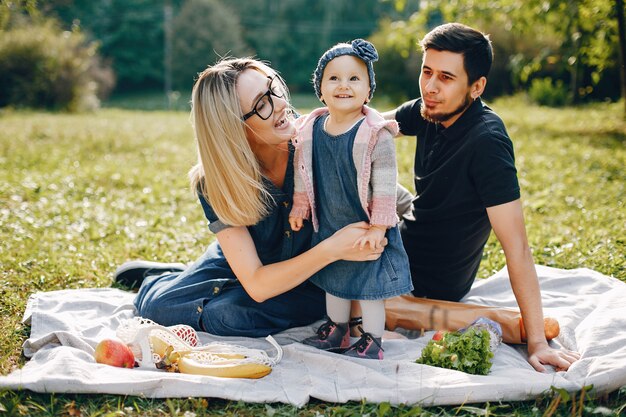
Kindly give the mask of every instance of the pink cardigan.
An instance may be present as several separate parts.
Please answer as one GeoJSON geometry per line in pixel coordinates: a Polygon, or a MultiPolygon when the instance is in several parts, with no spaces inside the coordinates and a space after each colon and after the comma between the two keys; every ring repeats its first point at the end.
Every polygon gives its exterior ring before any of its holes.
{"type": "MultiPolygon", "coordinates": [[[[398,221],[396,210],[396,193],[397,173],[394,138],[399,131],[397,121],[385,120],[380,113],[366,106],[362,106],[365,119],[357,131],[352,153],[357,173],[357,182],[358,192],[362,206],[369,217],[370,223],[374,225],[395,226],[398,221]]],[[[296,125],[298,131],[294,144],[296,148],[294,160],[294,169],[295,173],[294,186],[293,205],[290,215],[307,219],[311,216],[314,230],[318,230],[319,224],[316,215],[315,195],[313,185],[312,148],[314,120],[328,112],[328,108],[318,108],[309,114],[298,119],[296,125]]]]}

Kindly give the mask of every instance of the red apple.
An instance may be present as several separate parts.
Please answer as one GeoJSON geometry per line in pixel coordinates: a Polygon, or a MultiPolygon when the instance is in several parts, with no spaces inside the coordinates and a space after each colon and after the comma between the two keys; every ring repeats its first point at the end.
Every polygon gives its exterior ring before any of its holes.
{"type": "Polygon", "coordinates": [[[118,367],[129,368],[133,368],[135,363],[134,354],[128,346],[119,340],[111,339],[103,339],[96,347],[94,356],[97,363],[100,363],[118,367]]]}

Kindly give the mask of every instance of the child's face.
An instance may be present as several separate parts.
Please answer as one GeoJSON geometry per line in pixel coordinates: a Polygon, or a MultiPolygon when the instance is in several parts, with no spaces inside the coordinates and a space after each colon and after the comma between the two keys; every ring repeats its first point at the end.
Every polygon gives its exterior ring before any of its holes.
{"type": "Polygon", "coordinates": [[[368,100],[370,89],[369,77],[366,64],[359,58],[349,55],[342,55],[330,61],[325,68],[322,78],[321,85],[321,99],[326,105],[331,113],[335,111],[353,111],[362,107],[368,100]]]}

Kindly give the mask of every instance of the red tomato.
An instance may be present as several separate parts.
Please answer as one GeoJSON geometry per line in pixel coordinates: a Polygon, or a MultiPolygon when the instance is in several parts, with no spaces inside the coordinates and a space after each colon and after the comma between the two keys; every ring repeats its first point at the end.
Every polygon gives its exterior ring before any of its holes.
{"type": "Polygon", "coordinates": [[[441,330],[439,330],[432,336],[432,340],[439,341],[437,340],[441,340],[446,332],[441,330]]]}

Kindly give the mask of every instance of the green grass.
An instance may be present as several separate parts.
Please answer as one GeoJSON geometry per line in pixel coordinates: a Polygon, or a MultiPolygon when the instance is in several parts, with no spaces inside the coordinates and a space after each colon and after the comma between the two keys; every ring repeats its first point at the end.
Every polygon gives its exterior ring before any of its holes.
{"type": "MultiPolygon", "coordinates": [[[[29,331],[20,322],[27,298],[33,292],[59,289],[110,286],[113,269],[126,260],[140,258],[164,261],[193,261],[212,239],[196,199],[188,188],[186,173],[195,161],[195,148],[187,112],[162,112],[156,104],[153,111],[104,109],[96,113],[71,115],[39,112],[0,111],[0,373],[5,374],[24,363],[20,348],[29,331]]],[[[588,267],[626,282],[626,189],[626,124],[622,118],[622,104],[596,104],[578,108],[556,109],[529,106],[519,97],[497,100],[492,106],[505,120],[514,142],[528,232],[536,263],[562,268],[588,267]]],[[[361,415],[506,415],[541,416],[559,401],[552,415],[620,415],[626,402],[626,387],[605,397],[588,400],[588,393],[568,399],[560,393],[548,393],[536,401],[454,407],[394,407],[364,403],[332,404],[314,402],[302,410],[283,405],[246,404],[210,399],[153,400],[122,396],[46,395],[27,392],[0,392],[0,412],[9,415],[133,415],[241,415],[333,415],[338,416],[361,415]]],[[[487,277],[505,265],[501,248],[492,236],[487,245],[478,276],[487,277]]],[[[402,137],[397,143],[401,183],[410,187],[414,140],[402,137]]],[[[315,100],[303,97],[302,106],[316,106],[315,100]]],[[[142,100],[136,100],[125,108],[137,108],[142,100]]]]}
{"type": "Polygon", "coordinates": [[[164,91],[154,90],[149,90],[142,92],[118,93],[113,95],[109,99],[102,103],[102,107],[129,110],[154,111],[163,111],[167,110],[180,111],[190,111],[190,91],[182,92],[174,91],[167,95],[164,91]]]}

